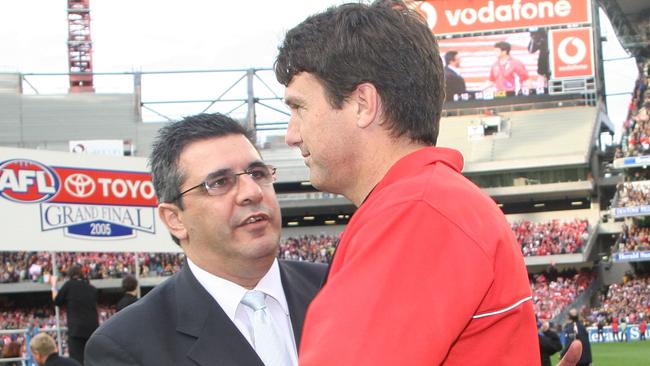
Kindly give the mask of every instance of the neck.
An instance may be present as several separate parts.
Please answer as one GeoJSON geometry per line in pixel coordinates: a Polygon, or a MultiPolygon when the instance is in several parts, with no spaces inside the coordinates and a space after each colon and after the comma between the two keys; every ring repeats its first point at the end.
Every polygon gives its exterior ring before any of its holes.
{"type": "Polygon", "coordinates": [[[192,262],[202,269],[212,274],[237,284],[249,290],[254,288],[260,280],[264,277],[271,267],[275,259],[275,256],[269,256],[253,260],[242,260],[238,258],[228,258],[226,261],[221,258],[215,258],[205,253],[194,253],[186,247],[184,247],[186,254],[192,262]]]}
{"type": "Polygon", "coordinates": [[[347,191],[342,194],[352,201],[355,206],[359,207],[376,186],[384,177],[393,165],[405,156],[425,146],[419,143],[415,143],[404,137],[395,138],[386,135],[386,139],[376,139],[368,144],[357,161],[363,161],[367,164],[361,164],[356,176],[358,179],[353,180],[358,183],[347,191]]]}

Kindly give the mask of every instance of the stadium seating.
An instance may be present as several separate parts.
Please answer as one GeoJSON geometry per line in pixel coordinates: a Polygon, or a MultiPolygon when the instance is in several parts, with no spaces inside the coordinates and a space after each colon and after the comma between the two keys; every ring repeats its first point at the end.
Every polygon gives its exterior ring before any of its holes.
{"type": "Polygon", "coordinates": [[[589,237],[589,221],[585,219],[576,219],[567,223],[556,219],[546,222],[540,222],[536,223],[527,220],[523,220],[511,223],[512,229],[521,247],[524,256],[537,256],[576,253],[580,253],[589,237]]]}

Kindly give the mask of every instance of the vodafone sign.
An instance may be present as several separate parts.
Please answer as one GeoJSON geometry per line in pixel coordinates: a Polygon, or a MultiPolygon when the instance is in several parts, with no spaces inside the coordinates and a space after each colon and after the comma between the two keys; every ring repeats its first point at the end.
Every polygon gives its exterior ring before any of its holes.
{"type": "Polygon", "coordinates": [[[553,30],[549,31],[549,42],[551,54],[551,71],[553,79],[574,78],[590,77],[594,75],[593,45],[592,38],[592,28],[591,27],[580,28],[553,30]]]}
{"type": "Polygon", "coordinates": [[[455,34],[497,30],[548,26],[555,25],[591,23],[591,5],[590,0],[470,0],[426,0],[417,5],[417,10],[425,17],[430,28],[435,35],[455,34]]]}

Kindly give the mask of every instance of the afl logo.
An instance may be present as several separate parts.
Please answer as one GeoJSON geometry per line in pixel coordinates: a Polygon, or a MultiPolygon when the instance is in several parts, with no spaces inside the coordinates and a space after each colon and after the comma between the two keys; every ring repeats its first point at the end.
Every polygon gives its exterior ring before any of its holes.
{"type": "Polygon", "coordinates": [[[51,169],[35,161],[24,159],[12,159],[4,162],[0,164],[0,196],[12,201],[27,203],[41,202],[50,199],[58,192],[59,182],[58,175],[51,169]]]}
{"type": "Polygon", "coordinates": [[[67,177],[64,182],[64,186],[67,192],[73,196],[80,198],[84,198],[92,195],[95,191],[96,187],[95,183],[93,179],[87,175],[80,173],[76,173],[67,177]]]}
{"type": "Polygon", "coordinates": [[[569,65],[573,65],[578,63],[584,60],[587,53],[587,48],[584,42],[580,39],[576,37],[567,37],[560,42],[558,48],[558,56],[562,62],[569,65]],[[569,45],[571,45],[573,49],[569,53],[569,45]]]}

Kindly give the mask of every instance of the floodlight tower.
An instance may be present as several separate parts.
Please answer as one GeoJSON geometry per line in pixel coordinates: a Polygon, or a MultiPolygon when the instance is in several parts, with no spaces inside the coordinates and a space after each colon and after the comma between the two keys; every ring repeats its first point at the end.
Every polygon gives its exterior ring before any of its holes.
{"type": "Polygon", "coordinates": [[[69,35],[68,41],[69,75],[69,93],[90,92],[94,92],[92,65],[92,45],[90,27],[90,15],[89,0],[67,0],[68,7],[67,11],[69,35]]]}

